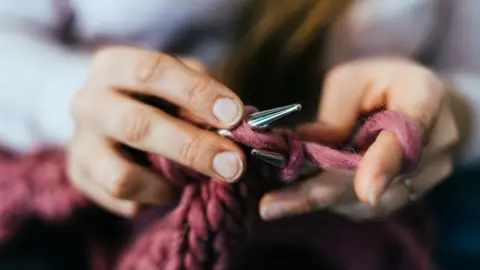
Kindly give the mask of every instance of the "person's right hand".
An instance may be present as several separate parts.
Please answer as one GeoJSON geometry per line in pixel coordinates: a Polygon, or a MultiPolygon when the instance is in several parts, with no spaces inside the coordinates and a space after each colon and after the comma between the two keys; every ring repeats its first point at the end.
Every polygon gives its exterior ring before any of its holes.
{"type": "Polygon", "coordinates": [[[168,202],[173,199],[173,189],[161,176],[125,158],[119,151],[119,146],[123,145],[146,152],[158,154],[207,175],[230,182],[237,180],[244,171],[245,157],[240,148],[232,142],[165,113],[159,109],[132,98],[132,94],[156,97],[176,105],[187,114],[217,128],[231,128],[242,120],[243,106],[240,100],[232,91],[196,69],[194,63],[189,67],[187,63],[168,55],[126,47],[110,47],[101,50],[94,56],[91,75],[86,83],[76,96],[71,107],[76,126],[76,131],[69,147],[68,170],[69,178],[73,185],[98,204],[115,213],[125,216],[132,216],[136,214],[141,205],[150,205],[168,202]]]}

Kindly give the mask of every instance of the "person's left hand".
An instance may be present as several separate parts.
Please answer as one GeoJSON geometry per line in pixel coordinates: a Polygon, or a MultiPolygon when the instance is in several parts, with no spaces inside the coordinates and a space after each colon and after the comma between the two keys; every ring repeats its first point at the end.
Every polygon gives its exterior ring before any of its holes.
{"type": "Polygon", "coordinates": [[[387,131],[381,132],[375,141],[365,152],[358,170],[355,174],[337,171],[327,171],[294,185],[266,194],[260,202],[260,214],[265,219],[273,219],[323,209],[328,209],[356,220],[373,218],[386,215],[404,206],[416,198],[421,196],[448,176],[452,170],[452,148],[459,140],[459,133],[448,102],[448,89],[433,72],[422,66],[408,60],[393,58],[375,58],[346,63],[335,68],[327,74],[322,93],[318,122],[300,127],[298,131],[302,138],[331,144],[339,144],[349,137],[360,116],[382,108],[399,112],[418,123],[422,130],[422,136],[425,146],[423,156],[419,166],[412,174],[405,176],[398,176],[402,163],[402,151],[395,135],[387,131]]]}

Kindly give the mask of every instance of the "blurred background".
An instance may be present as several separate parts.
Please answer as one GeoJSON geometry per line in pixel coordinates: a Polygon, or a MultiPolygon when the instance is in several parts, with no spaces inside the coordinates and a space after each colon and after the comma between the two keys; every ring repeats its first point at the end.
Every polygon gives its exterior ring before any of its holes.
{"type": "MultiPolygon", "coordinates": [[[[21,156],[30,154],[39,147],[50,144],[65,150],[75,129],[69,107],[77,92],[89,78],[93,54],[97,49],[114,45],[125,45],[198,59],[210,74],[238,91],[246,104],[254,104],[263,110],[295,101],[305,105],[305,121],[313,119],[317,110],[318,86],[326,71],[343,62],[369,56],[393,54],[416,59],[475,95],[479,91],[480,53],[477,47],[480,40],[480,0],[253,0],[144,0],[140,1],[128,0],[18,0],[0,2],[0,142],[4,150],[0,163],[0,195],[0,219],[5,225],[0,230],[0,270],[39,269],[88,269],[86,246],[91,245],[78,231],[82,218],[74,217],[72,226],[50,226],[35,218],[25,226],[20,226],[21,214],[5,217],[2,211],[14,203],[7,189],[19,174],[22,162],[21,156]],[[316,91],[302,91],[311,88],[316,91]]],[[[436,226],[436,241],[433,255],[439,269],[458,270],[480,269],[480,186],[477,162],[462,162],[470,157],[459,156],[455,172],[426,196],[425,201],[436,226]]],[[[114,215],[96,212],[87,218],[103,225],[101,231],[115,236],[112,228],[118,226],[119,218],[114,215]]],[[[476,130],[477,118],[468,123],[473,135],[472,151],[477,152],[479,142],[476,130]]]]}

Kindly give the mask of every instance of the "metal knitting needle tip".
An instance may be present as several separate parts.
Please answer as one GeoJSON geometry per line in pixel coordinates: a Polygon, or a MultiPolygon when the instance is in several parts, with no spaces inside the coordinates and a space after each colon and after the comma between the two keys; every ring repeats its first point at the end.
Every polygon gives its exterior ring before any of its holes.
{"type": "Polygon", "coordinates": [[[267,129],[273,126],[274,124],[288,116],[301,110],[302,107],[301,104],[294,104],[285,106],[263,111],[258,112],[250,114],[248,117],[247,123],[253,128],[258,129],[267,129]]]}
{"type": "Polygon", "coordinates": [[[267,163],[276,167],[281,168],[285,167],[285,164],[286,160],[284,156],[278,153],[270,151],[258,149],[252,149],[250,154],[254,157],[258,158],[263,161],[267,163]]]}
{"type": "MultiPolygon", "coordinates": [[[[279,168],[284,168],[286,164],[287,161],[285,156],[279,153],[274,152],[260,149],[252,149],[251,151],[251,155],[269,164],[279,168]]],[[[301,175],[307,175],[312,174],[318,171],[319,169],[315,164],[309,161],[306,161],[303,165],[300,172],[301,175]]]]}

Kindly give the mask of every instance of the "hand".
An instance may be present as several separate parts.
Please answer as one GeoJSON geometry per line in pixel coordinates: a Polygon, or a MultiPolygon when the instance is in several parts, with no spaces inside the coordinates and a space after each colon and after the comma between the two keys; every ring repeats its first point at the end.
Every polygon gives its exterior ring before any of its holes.
{"type": "Polygon", "coordinates": [[[242,120],[243,106],[239,99],[233,92],[203,73],[204,67],[190,58],[183,61],[164,54],[123,47],[110,47],[100,51],[94,56],[91,76],[76,96],[71,107],[76,125],[76,131],[69,148],[68,173],[72,184],[82,191],[98,204],[120,215],[129,216],[135,215],[141,205],[158,204],[170,201],[174,196],[172,187],[160,176],[124,157],[119,150],[119,146],[126,146],[150,153],[158,154],[210,176],[232,182],[240,177],[244,169],[245,158],[241,149],[232,142],[168,114],[133,97],[135,95],[155,97],[177,105],[182,114],[219,128],[230,128],[242,120]]]}
{"type": "Polygon", "coordinates": [[[445,86],[433,72],[413,62],[392,58],[378,58],[361,60],[340,65],[327,74],[322,94],[318,122],[300,127],[299,134],[305,139],[332,144],[339,144],[349,137],[360,116],[382,108],[399,112],[420,124],[425,147],[420,166],[410,175],[400,177],[399,172],[402,165],[402,152],[395,135],[387,131],[381,132],[376,140],[363,154],[362,161],[356,174],[336,171],[324,172],[296,185],[266,194],[260,203],[260,211],[264,219],[270,219],[322,209],[329,209],[355,219],[365,219],[386,215],[409,203],[413,190],[416,196],[421,196],[448,176],[452,170],[452,148],[460,136],[447,99],[448,93],[445,86]],[[406,177],[412,180],[413,187],[409,188],[405,184],[406,177]]]}

